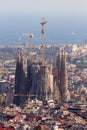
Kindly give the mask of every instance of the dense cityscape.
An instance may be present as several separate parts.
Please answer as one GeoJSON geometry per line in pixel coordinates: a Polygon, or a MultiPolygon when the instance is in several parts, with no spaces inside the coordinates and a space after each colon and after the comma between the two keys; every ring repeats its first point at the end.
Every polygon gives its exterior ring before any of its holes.
{"type": "Polygon", "coordinates": [[[0,130],[6,129],[17,130],[28,130],[32,129],[51,130],[51,129],[58,130],[87,130],[87,43],[82,44],[57,44],[53,45],[49,44],[45,44],[45,52],[43,56],[43,52],[42,45],[36,45],[32,47],[32,53],[30,47],[25,44],[21,46],[10,46],[6,47],[2,46],[0,48],[0,101],[0,130]]]}
{"type": "MultiPolygon", "coordinates": [[[[41,43],[36,45],[35,43],[33,46],[33,33],[23,33],[22,36],[26,36],[30,39],[29,43],[22,43],[19,37],[19,44],[12,46],[0,46],[0,130],[87,130],[87,40],[85,40],[85,43],[80,44],[72,43],[74,44],[69,44],[57,43],[47,44],[45,38],[45,25],[47,22],[42,17],[42,22],[40,23],[41,27],[41,43]]],[[[78,34],[74,33],[76,32],[72,32],[72,37],[78,34]]]]}
{"type": "Polygon", "coordinates": [[[45,0],[0,0],[0,130],[87,130],[87,0],[45,0]]]}

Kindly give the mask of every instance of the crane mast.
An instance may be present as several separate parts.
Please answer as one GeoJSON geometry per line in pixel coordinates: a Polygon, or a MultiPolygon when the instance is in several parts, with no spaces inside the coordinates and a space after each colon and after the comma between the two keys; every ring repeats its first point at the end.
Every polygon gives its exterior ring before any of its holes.
{"type": "Polygon", "coordinates": [[[29,51],[29,59],[32,60],[32,40],[33,34],[31,33],[25,33],[22,35],[30,37],[29,46],[30,50],[29,51]]]}
{"type": "Polygon", "coordinates": [[[45,29],[44,25],[48,22],[43,19],[45,18],[42,18],[41,27],[42,25],[42,65],[45,65],[45,47],[44,38],[45,29]]]}
{"type": "Polygon", "coordinates": [[[33,34],[31,33],[29,34],[30,40],[30,50],[29,57],[31,61],[32,58],[32,40],[33,34]]]}

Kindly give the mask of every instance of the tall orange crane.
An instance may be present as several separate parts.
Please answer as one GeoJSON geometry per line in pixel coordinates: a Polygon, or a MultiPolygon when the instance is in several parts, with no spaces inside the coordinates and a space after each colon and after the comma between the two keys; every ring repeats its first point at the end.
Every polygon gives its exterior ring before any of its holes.
{"type": "Polygon", "coordinates": [[[41,21],[42,29],[42,65],[45,65],[45,47],[44,38],[44,34],[45,32],[44,25],[48,22],[43,19],[45,18],[42,18],[42,23],[41,21]]]}
{"type": "Polygon", "coordinates": [[[30,47],[29,55],[29,59],[32,60],[32,40],[33,34],[31,33],[24,33],[23,36],[26,36],[30,37],[29,47],[30,47]]]}

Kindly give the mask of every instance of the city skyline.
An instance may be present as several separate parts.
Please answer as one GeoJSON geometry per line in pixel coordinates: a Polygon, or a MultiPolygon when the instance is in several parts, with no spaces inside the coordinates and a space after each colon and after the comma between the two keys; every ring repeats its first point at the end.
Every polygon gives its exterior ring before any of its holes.
{"type": "Polygon", "coordinates": [[[75,129],[87,130],[87,6],[87,0],[48,0],[44,1],[40,0],[4,0],[0,0],[0,130],[28,130],[32,129],[49,130],[77,130],[75,129]]]}

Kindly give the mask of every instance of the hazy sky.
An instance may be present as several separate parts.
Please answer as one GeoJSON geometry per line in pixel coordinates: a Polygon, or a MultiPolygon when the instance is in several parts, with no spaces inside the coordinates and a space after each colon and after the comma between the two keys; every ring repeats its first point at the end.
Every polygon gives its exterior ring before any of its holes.
{"type": "Polygon", "coordinates": [[[53,14],[57,15],[55,14],[62,15],[87,15],[87,0],[0,0],[0,14],[6,13],[7,14],[16,13],[14,14],[18,13],[17,14],[23,13],[26,14],[24,13],[32,14],[32,13],[36,14],[49,15],[53,14]]]}
{"type": "Polygon", "coordinates": [[[33,32],[35,41],[39,41],[37,40],[40,39],[41,31],[41,27],[40,23],[43,16],[47,21],[48,22],[46,25],[46,40],[48,39],[49,41],[54,40],[67,39],[71,37],[72,40],[72,32],[77,32],[74,34],[76,34],[73,38],[77,40],[79,39],[80,41],[86,38],[87,36],[87,0],[0,0],[0,43],[4,39],[6,43],[11,41],[17,41],[18,37],[22,35],[22,33],[27,32],[33,32]]]}

